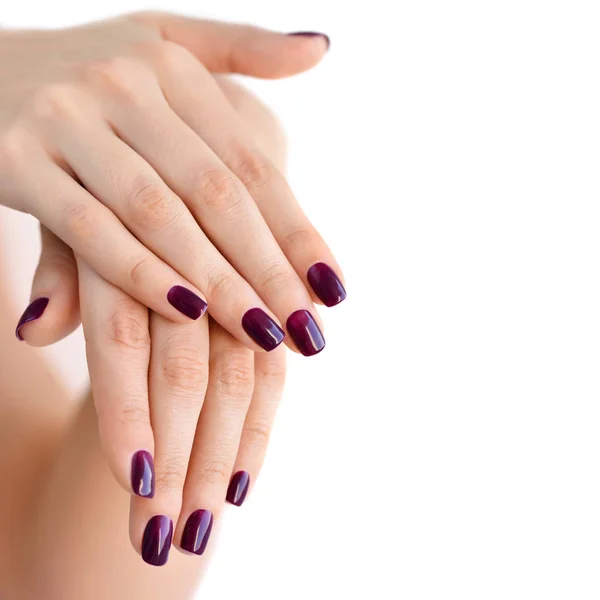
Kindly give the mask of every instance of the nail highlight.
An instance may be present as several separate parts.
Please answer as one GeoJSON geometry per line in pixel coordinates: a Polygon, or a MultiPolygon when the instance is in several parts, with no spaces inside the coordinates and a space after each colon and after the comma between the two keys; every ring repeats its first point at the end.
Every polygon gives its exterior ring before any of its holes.
{"type": "Polygon", "coordinates": [[[298,349],[304,356],[312,356],[322,351],[325,346],[325,340],[316,322],[308,310],[298,310],[290,315],[287,321],[287,329],[298,349]]]}
{"type": "Polygon", "coordinates": [[[131,471],[131,484],[133,493],[141,497],[148,498],[154,497],[155,489],[154,465],[152,456],[148,451],[142,450],[135,453],[132,458],[131,471]]]}
{"type": "Polygon", "coordinates": [[[241,506],[246,498],[249,489],[250,477],[249,473],[245,471],[239,471],[233,475],[228,488],[226,497],[226,501],[236,506],[241,506]]]}
{"type": "Polygon", "coordinates": [[[43,314],[49,302],[49,298],[45,297],[41,297],[31,302],[22,315],[17,325],[15,332],[17,339],[23,341],[20,331],[23,326],[28,323],[39,319],[43,314]]]}
{"type": "Polygon", "coordinates": [[[325,34],[320,32],[306,31],[301,31],[299,32],[293,32],[286,34],[291,36],[310,37],[320,37],[325,40],[327,45],[327,49],[330,49],[331,43],[329,36],[325,34]]]}
{"type": "Polygon", "coordinates": [[[315,293],[324,304],[328,307],[334,306],[342,302],[347,296],[346,291],[341,281],[332,269],[326,263],[316,263],[310,267],[307,273],[307,278],[315,293]]]}
{"type": "Polygon", "coordinates": [[[164,515],[156,515],[150,519],[144,531],[142,543],[142,557],[145,562],[154,566],[162,566],[167,562],[171,545],[173,532],[173,524],[170,518],[164,515]]]}
{"type": "Polygon", "coordinates": [[[184,528],[181,541],[181,548],[197,555],[202,555],[206,548],[209,539],[213,524],[213,516],[211,511],[200,509],[193,512],[189,517],[184,528]]]}
{"type": "Polygon", "coordinates": [[[207,304],[204,300],[188,289],[182,286],[172,286],[167,295],[167,298],[170,304],[179,311],[191,319],[196,320],[203,315],[207,308],[207,304]]]}
{"type": "Polygon", "coordinates": [[[243,315],[242,322],[243,328],[250,337],[260,346],[268,352],[274,350],[283,340],[285,336],[284,332],[270,316],[260,308],[254,308],[249,310],[243,315]]]}

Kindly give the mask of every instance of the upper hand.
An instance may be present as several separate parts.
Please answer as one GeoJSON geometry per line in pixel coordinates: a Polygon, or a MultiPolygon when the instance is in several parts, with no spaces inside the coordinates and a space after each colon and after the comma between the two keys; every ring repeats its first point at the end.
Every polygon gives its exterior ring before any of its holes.
{"type": "MultiPolygon", "coordinates": [[[[324,36],[288,36],[257,29],[153,14],[131,16],[62,32],[6,33],[0,37],[0,77],[3,93],[0,103],[0,177],[3,181],[2,202],[35,216],[101,276],[163,317],[180,323],[200,317],[207,308],[214,319],[251,350],[271,350],[282,341],[285,329],[293,340],[287,344],[309,356],[325,346],[313,300],[332,305],[345,298],[339,267],[326,245],[295,200],[283,176],[247,132],[237,113],[231,107],[209,71],[236,71],[264,77],[281,77],[308,69],[319,61],[328,47],[324,36]]],[[[48,340],[27,340],[44,345],[48,340]]]]}

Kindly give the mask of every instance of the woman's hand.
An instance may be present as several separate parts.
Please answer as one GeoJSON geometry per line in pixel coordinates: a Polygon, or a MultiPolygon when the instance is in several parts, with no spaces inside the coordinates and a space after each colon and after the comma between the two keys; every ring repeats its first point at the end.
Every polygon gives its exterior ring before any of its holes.
{"type": "MultiPolygon", "coordinates": [[[[252,28],[186,19],[169,15],[143,14],[60,32],[10,32],[0,35],[0,173],[3,204],[34,215],[104,279],[170,321],[182,323],[199,318],[207,308],[214,319],[250,350],[272,350],[284,339],[284,328],[293,340],[287,344],[308,356],[321,351],[325,344],[312,300],[332,306],[345,298],[340,271],[329,249],[301,210],[281,173],[256,143],[210,73],[233,71],[264,77],[281,77],[312,68],[324,55],[329,41],[323,36],[305,34],[288,36],[252,28]]],[[[46,308],[42,299],[24,317],[30,320],[46,308]]],[[[27,338],[30,343],[44,345],[53,340],[27,338]]],[[[59,291],[54,289],[47,306],[50,311],[59,291]]]]}
{"type": "Polygon", "coordinates": [[[79,260],[79,283],[88,361],[101,439],[110,464],[123,487],[134,493],[131,502],[130,535],[134,547],[149,564],[160,566],[167,561],[172,539],[177,548],[200,556],[206,547],[214,518],[219,514],[226,498],[232,504],[241,505],[261,466],[285,377],[285,355],[283,347],[271,353],[252,353],[213,320],[203,319],[186,325],[176,324],[153,312],[101,278],[86,264],[79,260]]]}

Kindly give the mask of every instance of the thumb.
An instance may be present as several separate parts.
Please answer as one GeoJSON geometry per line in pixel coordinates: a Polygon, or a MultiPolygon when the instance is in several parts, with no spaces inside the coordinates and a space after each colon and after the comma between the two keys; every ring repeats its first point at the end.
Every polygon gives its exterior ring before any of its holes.
{"type": "Polygon", "coordinates": [[[71,249],[42,225],[42,252],[32,285],[31,302],[20,319],[16,329],[17,338],[33,346],[45,346],[55,343],[70,334],[80,324],[77,268],[71,249]]]}
{"type": "Polygon", "coordinates": [[[320,62],[330,45],[330,39],[324,34],[313,32],[300,32],[289,34],[283,34],[252,26],[195,19],[164,13],[153,13],[134,14],[135,20],[158,31],[163,39],[177,43],[190,51],[213,73],[236,73],[270,79],[288,77],[310,69],[320,62]]]}

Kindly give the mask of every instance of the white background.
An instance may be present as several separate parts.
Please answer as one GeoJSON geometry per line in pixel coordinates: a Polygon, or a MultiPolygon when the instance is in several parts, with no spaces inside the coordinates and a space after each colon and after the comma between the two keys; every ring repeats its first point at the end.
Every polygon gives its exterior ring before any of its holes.
{"type": "MultiPolygon", "coordinates": [[[[315,71],[289,81],[252,84],[283,118],[291,143],[290,179],[299,197],[338,255],[348,278],[348,301],[325,314],[328,349],[316,358],[292,360],[289,384],[265,470],[245,508],[228,511],[220,546],[200,597],[209,599],[256,598],[271,600],[365,598],[415,600],[596,599],[600,596],[600,409],[599,167],[600,163],[600,19],[595,1],[335,1],[220,0],[214,3],[171,0],[153,6],[289,30],[323,30],[332,37],[331,53],[315,71]]],[[[100,3],[4,1],[0,21],[15,26],[58,26],[149,7],[143,2],[104,0],[100,3]]],[[[19,296],[25,306],[29,271],[19,296]]]]}

